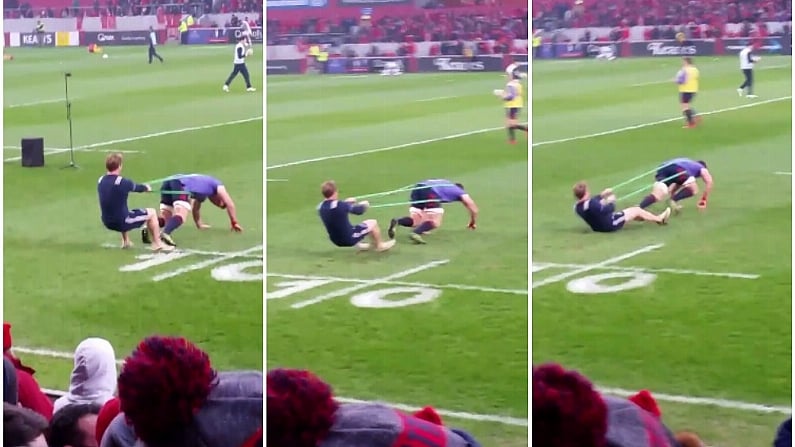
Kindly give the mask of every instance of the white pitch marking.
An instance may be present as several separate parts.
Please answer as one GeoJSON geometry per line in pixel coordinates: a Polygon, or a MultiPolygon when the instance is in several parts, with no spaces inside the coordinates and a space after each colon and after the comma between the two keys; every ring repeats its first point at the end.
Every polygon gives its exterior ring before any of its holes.
{"type": "MultiPolygon", "coordinates": [[[[643,128],[649,127],[681,120],[683,118],[679,117],[655,121],[631,126],[589,134],[539,142],[531,144],[533,148],[545,145],[549,145],[592,138],[610,135],[643,128]]],[[[758,106],[792,99],[792,95],[781,97],[727,108],[706,112],[698,113],[703,116],[739,110],[758,106]]]]}
{"type": "MultiPolygon", "coordinates": [[[[207,125],[189,127],[131,137],[124,138],[75,147],[74,151],[83,151],[100,147],[158,137],[200,130],[203,130],[232,125],[247,123],[263,119],[263,116],[231,121],[207,125]]],[[[70,151],[68,149],[61,149],[44,154],[44,155],[61,153],[70,151]]],[[[12,157],[4,160],[4,162],[18,161],[22,157],[12,157]]]]}
{"type": "MultiPolygon", "coordinates": [[[[177,248],[173,251],[166,254],[179,253],[185,253],[204,256],[224,256],[235,255],[239,258],[263,259],[263,254],[240,254],[243,252],[228,252],[216,251],[198,250],[177,248]]],[[[100,247],[114,249],[120,249],[119,244],[103,243],[100,247]]],[[[142,248],[144,248],[148,250],[147,246],[142,248]]]]}
{"type": "Polygon", "coordinates": [[[35,101],[24,103],[9,105],[5,106],[5,108],[19,108],[35,106],[40,105],[49,104],[61,102],[66,102],[66,98],[62,98],[58,99],[55,99],[35,101]]]}
{"type": "Polygon", "coordinates": [[[773,173],[776,175],[792,175],[792,172],[788,172],[778,171],[773,173]]]}
{"type": "Polygon", "coordinates": [[[440,100],[456,98],[459,97],[454,95],[455,96],[445,96],[435,97],[424,99],[417,100],[414,102],[428,102],[440,100]]]}
{"type": "Polygon", "coordinates": [[[308,300],[296,303],[290,307],[297,309],[322,302],[323,301],[348,294],[365,288],[381,284],[385,282],[401,278],[445,264],[450,260],[441,260],[439,261],[434,261],[409,269],[378,279],[366,281],[358,285],[350,287],[333,292],[308,300]]]}
{"type": "Polygon", "coordinates": [[[631,85],[633,87],[637,87],[662,84],[668,83],[672,83],[672,81],[670,80],[662,80],[660,81],[653,81],[640,83],[636,83],[631,85]]]}
{"type": "MultiPolygon", "coordinates": [[[[710,406],[750,412],[792,414],[792,407],[767,405],[722,399],[688,396],[683,396],[654,392],[654,397],[660,401],[678,403],[689,405],[710,406]]],[[[495,415],[486,415],[437,409],[440,415],[460,419],[499,423],[505,425],[528,426],[528,419],[507,417],[495,415]]],[[[73,353],[46,349],[19,347],[13,347],[12,352],[27,354],[46,357],[73,360],[73,353]]],[[[631,391],[619,388],[604,387],[596,386],[600,391],[606,394],[621,397],[626,397],[636,394],[636,391],[631,391]]],[[[387,405],[406,411],[411,411],[418,408],[417,406],[397,403],[381,402],[387,405]]],[[[342,397],[334,397],[343,402],[366,402],[366,401],[342,397]]],[[[46,393],[63,394],[63,391],[43,389],[46,393]]],[[[116,364],[123,365],[123,360],[116,360],[116,364]]]]}
{"type": "Polygon", "coordinates": [[[255,251],[262,251],[263,246],[260,245],[249,249],[225,254],[215,258],[210,259],[194,264],[190,265],[168,272],[153,277],[153,281],[160,281],[174,277],[193,271],[202,269],[207,267],[243,256],[255,251]]]}
{"type": "MultiPolygon", "coordinates": [[[[528,295],[528,289],[505,289],[486,287],[457,284],[435,284],[399,281],[379,281],[378,284],[415,287],[476,291],[490,293],[499,293],[521,295],[528,295]]],[[[272,273],[266,273],[266,276],[270,277],[290,279],[307,280],[322,280],[345,283],[370,284],[371,280],[335,277],[299,275],[272,273]]]]}
{"type": "Polygon", "coordinates": [[[538,287],[562,281],[570,277],[578,275],[593,270],[623,261],[632,257],[658,249],[664,246],[664,244],[657,244],[647,246],[619,256],[614,257],[598,263],[583,266],[533,283],[532,288],[534,289],[538,287]]]}
{"type": "MultiPolygon", "coordinates": [[[[703,276],[708,276],[729,278],[736,279],[758,279],[761,275],[755,274],[736,273],[726,272],[712,272],[693,270],[680,269],[658,268],[627,267],[613,266],[599,266],[592,269],[595,270],[604,270],[628,272],[653,273],[664,273],[703,276]]],[[[543,263],[543,268],[556,268],[575,269],[592,266],[588,264],[545,263],[543,263]]]]}
{"type": "Polygon", "coordinates": [[[290,180],[286,179],[270,178],[268,178],[267,181],[270,182],[287,182],[290,180]]]}
{"type": "MultiPolygon", "coordinates": [[[[87,149],[81,151],[83,152],[116,152],[126,154],[140,154],[146,152],[134,150],[113,150],[109,149],[105,150],[87,149]]],[[[67,148],[44,148],[45,155],[52,153],[60,153],[67,152],[71,149],[67,148]]],[[[21,146],[4,146],[4,150],[21,150],[21,146]]]]}

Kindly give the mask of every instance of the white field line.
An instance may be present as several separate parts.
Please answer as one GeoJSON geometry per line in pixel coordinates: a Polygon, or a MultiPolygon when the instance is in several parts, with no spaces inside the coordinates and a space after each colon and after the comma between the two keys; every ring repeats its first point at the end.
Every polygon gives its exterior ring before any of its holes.
{"type": "Polygon", "coordinates": [[[440,100],[456,98],[459,96],[455,95],[453,96],[442,96],[429,98],[425,99],[415,100],[415,102],[428,102],[440,100]]]}
{"type": "Polygon", "coordinates": [[[381,278],[363,282],[360,284],[333,292],[308,300],[303,301],[293,304],[291,307],[295,309],[299,309],[304,307],[322,302],[330,299],[348,294],[362,289],[381,284],[385,282],[390,281],[408,276],[448,263],[450,260],[434,261],[381,278]]]}
{"type": "MultiPolygon", "coordinates": [[[[401,286],[429,288],[475,291],[490,293],[495,293],[521,295],[529,295],[528,289],[505,289],[457,284],[435,284],[401,281],[379,281],[379,284],[401,286]]],[[[298,275],[292,274],[266,273],[266,277],[303,280],[319,280],[346,283],[365,284],[370,284],[370,280],[351,278],[320,276],[298,275]]]]}
{"type": "MultiPolygon", "coordinates": [[[[45,155],[48,155],[50,153],[60,153],[67,152],[71,149],[67,148],[44,148],[45,155]]],[[[138,154],[145,153],[144,151],[130,150],[115,150],[112,152],[117,152],[125,154],[138,154]]],[[[21,150],[21,146],[4,146],[4,150],[21,150]]],[[[99,152],[98,150],[92,149],[85,149],[81,152],[99,152]]],[[[111,152],[111,149],[100,151],[103,152],[111,152]]]]}
{"type": "Polygon", "coordinates": [[[288,179],[272,178],[267,178],[266,180],[269,182],[286,182],[290,181],[288,179]]]}
{"type": "Polygon", "coordinates": [[[262,252],[263,246],[259,245],[248,249],[237,252],[230,252],[215,258],[210,259],[183,267],[175,270],[158,275],[153,277],[153,281],[157,282],[184,274],[193,271],[203,269],[210,266],[244,256],[257,251],[262,252]]]}
{"type": "Polygon", "coordinates": [[[656,244],[644,247],[625,254],[610,258],[604,261],[597,263],[580,267],[539,281],[532,284],[533,289],[546,285],[555,283],[583,273],[623,261],[632,257],[658,249],[664,246],[664,244],[656,244]]]}
{"type": "MultiPolygon", "coordinates": [[[[194,131],[203,130],[251,122],[264,119],[262,115],[258,117],[249,118],[207,125],[189,127],[131,137],[124,138],[75,147],[74,151],[83,151],[101,147],[153,138],[170,135],[194,131]]],[[[69,151],[69,149],[59,149],[44,155],[55,154],[69,151]]],[[[22,157],[12,157],[4,160],[4,162],[18,161],[22,157]]]]}
{"type": "Polygon", "coordinates": [[[791,172],[778,171],[773,173],[776,175],[787,175],[791,176],[792,174],[792,172],[791,172]]]}
{"type": "MultiPolygon", "coordinates": [[[[40,105],[56,103],[61,102],[66,102],[66,98],[60,98],[58,99],[42,100],[10,105],[5,106],[5,108],[18,108],[35,106],[40,105]]],[[[73,97],[69,99],[74,99],[73,97]]]]}
{"type": "MultiPolygon", "coordinates": [[[[631,84],[632,87],[638,87],[651,85],[666,84],[673,84],[673,79],[668,79],[666,80],[652,81],[639,83],[631,84]]],[[[773,65],[769,66],[766,66],[755,68],[756,71],[779,69],[786,68],[792,68],[792,65],[773,65]]]]}
{"type": "MultiPolygon", "coordinates": [[[[682,119],[681,117],[666,119],[635,125],[589,134],[552,140],[538,142],[532,144],[532,148],[542,146],[593,138],[598,137],[605,136],[658,125],[678,121],[682,119]]],[[[791,95],[751,103],[712,111],[699,113],[699,115],[705,116],[755,107],[767,104],[779,102],[792,99],[791,95]]]]}
{"type": "MultiPolygon", "coordinates": [[[[179,253],[184,253],[205,256],[224,256],[235,255],[239,258],[263,259],[263,254],[251,254],[240,252],[228,252],[216,251],[198,250],[177,248],[174,251],[166,253],[167,255],[179,253]]],[[[118,244],[104,243],[100,247],[112,249],[121,249],[118,244]]],[[[145,246],[141,248],[142,250],[152,252],[145,246]]]]}
{"type": "MultiPolygon", "coordinates": [[[[695,270],[660,268],[624,267],[616,266],[605,266],[599,265],[592,270],[604,270],[626,272],[653,273],[664,273],[688,275],[703,276],[719,277],[737,279],[757,279],[761,276],[757,274],[752,274],[725,272],[711,272],[695,270]]],[[[576,269],[593,266],[590,264],[577,264],[555,263],[533,263],[534,273],[549,268],[555,268],[576,269]]]]}
{"type": "MultiPolygon", "coordinates": [[[[676,395],[653,392],[654,397],[659,401],[702,406],[710,406],[749,412],[791,414],[792,407],[767,405],[722,399],[676,395]]],[[[441,415],[453,418],[497,423],[505,425],[528,426],[527,419],[516,418],[493,415],[487,415],[436,409],[441,415]]],[[[12,347],[13,352],[45,357],[73,360],[73,353],[56,350],[21,347],[12,347]]],[[[621,397],[633,396],[636,392],[618,388],[597,386],[599,390],[606,394],[621,397]]],[[[405,411],[412,411],[419,408],[418,406],[395,403],[382,402],[386,404],[405,411]]],[[[340,397],[336,398],[343,402],[366,402],[361,400],[340,397]]],[[[117,360],[117,364],[122,365],[123,360],[117,360]]],[[[53,390],[43,390],[48,393],[53,390]]]]}

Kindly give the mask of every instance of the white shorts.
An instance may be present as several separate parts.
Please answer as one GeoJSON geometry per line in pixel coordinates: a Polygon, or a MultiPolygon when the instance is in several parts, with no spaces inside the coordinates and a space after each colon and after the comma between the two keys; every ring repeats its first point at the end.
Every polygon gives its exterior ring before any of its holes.
{"type": "Polygon", "coordinates": [[[420,214],[439,215],[443,215],[445,210],[442,208],[432,208],[423,210],[418,208],[412,207],[410,207],[410,214],[420,214]]]}
{"type": "MultiPolygon", "coordinates": [[[[192,211],[192,208],[190,203],[186,201],[182,201],[178,200],[179,201],[174,201],[174,206],[183,208],[187,210],[188,211],[192,211]]],[[[161,203],[160,206],[160,210],[163,211],[168,211],[172,213],[174,212],[174,207],[161,203]]]]}

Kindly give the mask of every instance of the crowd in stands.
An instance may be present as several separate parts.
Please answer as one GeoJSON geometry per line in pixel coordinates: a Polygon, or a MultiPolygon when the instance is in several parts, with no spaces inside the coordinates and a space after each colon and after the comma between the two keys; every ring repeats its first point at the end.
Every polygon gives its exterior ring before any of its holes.
{"type": "Polygon", "coordinates": [[[4,402],[3,446],[23,447],[263,447],[263,374],[258,371],[215,372],[208,355],[185,338],[153,336],[144,339],[126,359],[118,372],[114,349],[108,341],[100,338],[87,338],[76,347],[68,391],[53,402],[40,387],[34,376],[36,371],[21,361],[13,352],[10,325],[4,324],[3,394],[4,402]]]}
{"type": "Polygon", "coordinates": [[[87,16],[91,17],[108,16],[131,16],[154,15],[159,13],[174,14],[193,14],[198,17],[203,14],[237,12],[263,15],[263,0],[136,0],[73,0],[70,5],[69,0],[63,0],[63,6],[56,10],[52,6],[37,8],[28,1],[22,3],[18,0],[5,0],[3,4],[4,12],[4,18],[63,18],[87,16]]]}
{"type": "Polygon", "coordinates": [[[296,44],[301,38],[305,43],[344,44],[361,44],[381,42],[395,42],[504,40],[527,39],[528,33],[528,9],[502,9],[498,8],[487,13],[479,14],[456,13],[454,9],[442,10],[429,10],[403,17],[381,17],[374,20],[363,20],[359,17],[351,17],[338,20],[319,18],[304,20],[298,23],[290,23],[277,20],[267,20],[267,35],[268,45],[277,45],[296,44]]]}
{"type": "Polygon", "coordinates": [[[533,29],[539,29],[547,27],[559,28],[610,27],[622,26],[706,24],[716,27],[729,23],[777,21],[792,21],[792,0],[589,0],[533,0],[533,29]]]}

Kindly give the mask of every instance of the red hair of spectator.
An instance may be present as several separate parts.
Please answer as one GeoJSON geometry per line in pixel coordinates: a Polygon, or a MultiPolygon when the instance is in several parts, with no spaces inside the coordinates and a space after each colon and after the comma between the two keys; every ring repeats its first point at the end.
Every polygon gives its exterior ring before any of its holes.
{"type": "Polygon", "coordinates": [[[185,338],[152,336],[144,339],[125,361],[118,382],[118,394],[121,410],[134,429],[138,438],[147,443],[163,443],[190,425],[196,412],[204,405],[210,392],[217,382],[217,373],[212,369],[208,355],[185,338]]]}
{"type": "Polygon", "coordinates": [[[12,347],[11,324],[3,322],[3,352],[7,351],[12,347]]]}
{"type": "Polygon", "coordinates": [[[267,373],[267,419],[266,444],[270,447],[314,447],[326,437],[334,421],[334,415],[340,405],[334,400],[331,387],[310,371],[291,369],[274,369],[267,373]]]}
{"type": "Polygon", "coordinates": [[[533,444],[548,447],[605,447],[607,430],[607,407],[601,396],[594,388],[591,382],[576,371],[568,371],[558,364],[546,364],[533,368],[533,444]]]}

